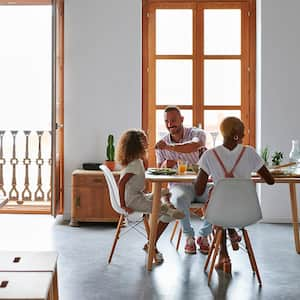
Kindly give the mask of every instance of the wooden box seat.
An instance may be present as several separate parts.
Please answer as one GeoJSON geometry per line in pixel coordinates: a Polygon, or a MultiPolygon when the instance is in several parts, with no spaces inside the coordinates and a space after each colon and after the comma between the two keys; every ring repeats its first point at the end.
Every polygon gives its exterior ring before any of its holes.
{"type": "MultiPolygon", "coordinates": [[[[19,286],[20,284],[20,289],[24,289],[24,294],[28,293],[27,292],[27,286],[23,285],[18,282],[19,278],[24,278],[26,281],[29,275],[30,274],[35,274],[40,275],[42,279],[46,276],[45,274],[50,275],[50,282],[48,287],[47,296],[49,298],[6,298],[9,299],[44,299],[57,300],[59,299],[58,294],[57,266],[58,253],[54,251],[0,251],[0,275],[2,279],[2,285],[5,285],[5,279],[2,274],[20,274],[13,277],[12,284],[19,286]]],[[[36,283],[39,281],[33,281],[29,286],[34,286],[34,292],[38,287],[36,283]]],[[[39,296],[44,290],[44,286],[41,285],[41,290],[39,296]]],[[[1,294],[2,288],[0,288],[0,299],[7,299],[5,298],[1,298],[1,294]]],[[[3,287],[4,290],[7,287],[3,287]]]]}
{"type": "Polygon", "coordinates": [[[0,299],[4,299],[9,300],[13,299],[16,300],[26,299],[37,300],[50,300],[54,299],[51,293],[52,272],[0,272],[0,299]]]}

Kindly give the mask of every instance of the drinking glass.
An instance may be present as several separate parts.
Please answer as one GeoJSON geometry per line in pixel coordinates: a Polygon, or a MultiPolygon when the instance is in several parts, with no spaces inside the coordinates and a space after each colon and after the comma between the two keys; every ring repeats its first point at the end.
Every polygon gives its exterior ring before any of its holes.
{"type": "Polygon", "coordinates": [[[187,165],[188,165],[186,161],[180,160],[177,161],[178,170],[178,174],[181,175],[185,174],[185,173],[187,170],[187,165]]]}

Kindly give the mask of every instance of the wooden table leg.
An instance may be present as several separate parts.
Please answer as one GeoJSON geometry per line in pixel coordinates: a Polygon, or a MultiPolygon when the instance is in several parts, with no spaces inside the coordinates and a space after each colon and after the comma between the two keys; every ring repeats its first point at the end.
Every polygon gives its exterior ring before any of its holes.
{"type": "Polygon", "coordinates": [[[300,247],[299,236],[298,211],[297,203],[296,188],[295,183],[291,183],[289,184],[290,192],[291,210],[292,214],[292,218],[294,233],[295,246],[297,253],[299,253],[300,255],[300,247]]]}
{"type": "Polygon", "coordinates": [[[153,196],[152,211],[150,218],[150,233],[149,242],[148,261],[147,268],[150,272],[152,270],[152,266],[154,255],[155,248],[155,244],[157,229],[157,223],[160,207],[161,187],[161,183],[159,182],[154,182],[152,188],[153,192],[153,196]]]}

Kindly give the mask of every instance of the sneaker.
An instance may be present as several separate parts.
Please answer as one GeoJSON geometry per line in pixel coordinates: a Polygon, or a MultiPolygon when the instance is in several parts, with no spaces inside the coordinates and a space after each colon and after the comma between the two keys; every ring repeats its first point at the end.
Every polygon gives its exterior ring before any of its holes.
{"type": "Polygon", "coordinates": [[[182,219],[186,216],[185,215],[181,210],[179,210],[171,205],[167,203],[161,205],[161,213],[169,216],[173,218],[174,219],[182,219]]]}
{"type": "Polygon", "coordinates": [[[207,255],[209,251],[210,246],[209,245],[207,237],[200,237],[202,236],[198,237],[197,242],[197,243],[199,247],[200,252],[203,254],[207,255]]]}
{"type": "Polygon", "coordinates": [[[192,237],[188,237],[186,241],[186,244],[184,249],[185,251],[185,253],[190,254],[196,254],[196,248],[195,239],[192,237]]]}
{"type": "MultiPolygon", "coordinates": [[[[162,253],[157,250],[157,248],[155,248],[155,254],[154,258],[155,264],[160,265],[158,264],[162,264],[164,260],[163,255],[162,253]]],[[[143,248],[143,249],[147,254],[148,252],[148,243],[146,243],[143,248]]]]}

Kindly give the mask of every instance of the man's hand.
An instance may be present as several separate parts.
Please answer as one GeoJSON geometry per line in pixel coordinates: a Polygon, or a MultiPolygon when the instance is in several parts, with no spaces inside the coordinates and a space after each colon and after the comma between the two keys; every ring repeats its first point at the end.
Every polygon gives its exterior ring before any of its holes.
{"type": "Polygon", "coordinates": [[[159,149],[162,150],[166,149],[168,145],[167,144],[164,140],[161,140],[157,142],[155,146],[155,149],[159,149]]]}
{"type": "Polygon", "coordinates": [[[165,162],[164,160],[160,166],[162,168],[173,168],[177,163],[177,161],[173,160],[165,160],[165,162]]]}

